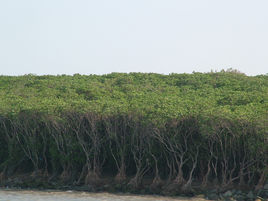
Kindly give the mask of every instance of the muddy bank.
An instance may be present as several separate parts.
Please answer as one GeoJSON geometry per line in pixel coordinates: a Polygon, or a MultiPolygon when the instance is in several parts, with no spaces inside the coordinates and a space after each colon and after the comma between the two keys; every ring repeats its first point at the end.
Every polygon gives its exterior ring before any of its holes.
{"type": "Polygon", "coordinates": [[[71,191],[43,191],[21,190],[0,190],[0,201],[12,200],[13,201],[37,201],[35,200],[44,201],[56,201],[54,200],[61,201],[108,201],[106,200],[113,201],[190,201],[204,201],[205,199],[201,198],[197,198],[175,197],[168,197],[148,195],[134,195],[122,194],[100,193],[91,193],[71,191]]]}
{"type": "Polygon", "coordinates": [[[260,190],[253,190],[246,188],[231,186],[223,188],[215,184],[214,185],[210,184],[206,189],[202,189],[199,183],[193,183],[192,188],[184,191],[179,185],[174,184],[169,184],[165,182],[156,186],[152,187],[151,183],[152,183],[151,179],[144,179],[141,186],[137,188],[133,186],[129,185],[130,178],[128,178],[124,181],[120,183],[109,177],[103,178],[98,181],[98,183],[92,184],[76,183],[74,182],[62,181],[58,176],[46,175],[20,174],[12,177],[6,178],[1,180],[0,191],[14,190],[18,191],[30,190],[53,191],[61,191],[91,193],[107,193],[129,195],[156,195],[163,196],[167,200],[173,199],[176,200],[194,200],[198,201],[205,200],[221,200],[254,201],[256,200],[261,201],[267,201],[268,197],[268,182],[260,190]]]}

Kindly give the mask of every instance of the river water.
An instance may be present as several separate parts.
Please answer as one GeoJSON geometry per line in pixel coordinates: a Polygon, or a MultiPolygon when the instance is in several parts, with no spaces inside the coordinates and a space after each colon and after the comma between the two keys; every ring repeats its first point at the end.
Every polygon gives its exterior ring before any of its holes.
{"type": "Polygon", "coordinates": [[[176,198],[156,196],[148,196],[124,195],[105,193],[91,193],[79,192],[67,191],[63,192],[51,191],[28,191],[22,190],[24,191],[18,190],[0,190],[0,201],[203,201],[206,199],[198,198],[190,198],[176,197],[176,198]]]}

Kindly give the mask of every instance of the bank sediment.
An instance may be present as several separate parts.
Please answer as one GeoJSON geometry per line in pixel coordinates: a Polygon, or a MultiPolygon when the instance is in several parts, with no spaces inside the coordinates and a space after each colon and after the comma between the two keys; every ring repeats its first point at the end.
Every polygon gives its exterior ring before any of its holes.
{"type": "Polygon", "coordinates": [[[151,179],[147,179],[147,181],[144,181],[140,187],[136,188],[128,185],[130,178],[127,178],[124,182],[120,183],[116,182],[113,178],[104,178],[100,180],[98,184],[97,183],[89,185],[81,184],[65,183],[55,176],[54,178],[47,176],[34,176],[31,174],[20,174],[6,179],[1,181],[0,189],[5,190],[46,190],[69,191],[95,192],[106,192],[116,194],[118,193],[123,194],[154,195],[170,196],[174,197],[181,196],[179,197],[200,198],[210,200],[242,201],[268,201],[268,180],[263,187],[257,190],[253,190],[246,188],[235,188],[235,186],[231,186],[223,189],[219,186],[210,184],[205,190],[200,187],[200,183],[193,184],[192,188],[184,191],[178,186],[174,186],[171,189],[168,184],[164,183],[163,184],[153,188],[147,183],[150,183],[151,179]]]}

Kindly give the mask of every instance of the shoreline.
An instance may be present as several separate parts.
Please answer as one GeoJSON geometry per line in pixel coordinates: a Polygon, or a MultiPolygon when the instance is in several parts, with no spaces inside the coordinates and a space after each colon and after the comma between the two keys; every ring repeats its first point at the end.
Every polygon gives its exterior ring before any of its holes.
{"type": "Polygon", "coordinates": [[[102,192],[94,192],[74,190],[65,190],[45,189],[34,189],[36,188],[31,189],[13,188],[6,188],[0,187],[0,191],[5,191],[24,192],[36,192],[61,193],[81,193],[90,195],[93,194],[106,194],[120,196],[131,196],[148,197],[146,196],[161,198],[167,198],[176,200],[177,199],[181,199],[198,198],[203,200],[207,200],[206,199],[201,197],[201,196],[188,197],[184,196],[166,196],[154,194],[135,194],[129,193],[115,192],[113,193],[104,191],[102,192]]]}
{"type": "Polygon", "coordinates": [[[77,185],[72,185],[67,183],[63,183],[59,180],[49,181],[43,178],[39,177],[32,178],[28,174],[27,179],[23,180],[18,176],[7,179],[0,183],[0,191],[31,191],[54,192],[61,192],[84,193],[106,193],[115,195],[130,196],[153,196],[169,198],[175,199],[180,198],[194,199],[196,198],[204,200],[217,200],[258,201],[267,201],[268,197],[268,182],[264,185],[263,189],[256,191],[248,189],[241,190],[234,187],[232,188],[223,189],[212,187],[202,190],[194,187],[191,192],[185,193],[180,193],[174,190],[175,191],[166,192],[162,190],[155,192],[150,190],[149,186],[144,185],[139,189],[124,188],[126,183],[121,184],[117,184],[113,182],[109,183],[104,183],[97,185],[87,185],[83,184],[77,185]]]}

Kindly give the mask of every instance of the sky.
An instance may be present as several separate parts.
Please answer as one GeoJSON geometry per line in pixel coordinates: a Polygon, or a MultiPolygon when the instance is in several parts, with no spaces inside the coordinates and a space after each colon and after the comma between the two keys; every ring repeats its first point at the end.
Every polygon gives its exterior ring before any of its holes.
{"type": "Polygon", "coordinates": [[[150,72],[166,74],[173,73],[209,72],[213,70],[218,71],[222,69],[233,68],[249,75],[268,74],[268,0],[22,0],[0,0],[0,75],[49,74],[105,74],[113,72],[150,72]]]}

